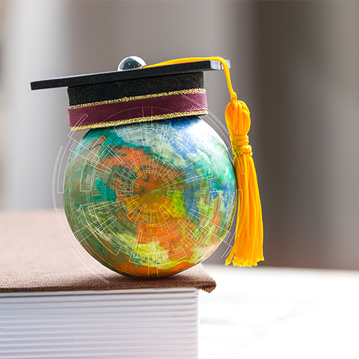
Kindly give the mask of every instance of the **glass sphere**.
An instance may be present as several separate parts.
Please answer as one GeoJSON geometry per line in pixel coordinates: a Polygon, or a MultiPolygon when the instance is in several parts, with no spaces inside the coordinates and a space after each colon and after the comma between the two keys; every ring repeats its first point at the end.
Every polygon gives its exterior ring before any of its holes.
{"type": "Polygon", "coordinates": [[[136,56],[130,56],[125,58],[120,62],[120,63],[118,67],[118,71],[123,71],[127,70],[144,66],[146,66],[146,65],[145,61],[141,58],[136,56]]]}
{"type": "Polygon", "coordinates": [[[65,178],[64,205],[67,218],[75,237],[92,256],[109,268],[120,273],[132,276],[163,276],[177,273],[201,262],[214,252],[228,232],[235,211],[236,187],[235,172],[225,144],[217,133],[205,122],[196,116],[191,117],[133,124],[90,130],[75,147],[68,162],[65,178]]]}

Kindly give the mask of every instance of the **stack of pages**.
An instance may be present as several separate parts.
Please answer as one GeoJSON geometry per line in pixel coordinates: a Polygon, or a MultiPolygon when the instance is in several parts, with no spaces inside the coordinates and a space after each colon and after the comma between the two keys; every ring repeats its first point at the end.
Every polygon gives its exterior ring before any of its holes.
{"type": "Polygon", "coordinates": [[[201,265],[171,277],[154,279],[132,279],[113,272],[100,265],[89,256],[69,237],[61,231],[55,213],[43,212],[42,213],[0,214],[0,313],[0,359],[68,358],[142,358],[198,358],[198,293],[199,289],[209,292],[215,288],[215,282],[205,271],[201,265]]]}
{"type": "Polygon", "coordinates": [[[197,314],[197,289],[184,288],[180,289],[156,289],[90,292],[58,293],[38,293],[30,294],[24,293],[0,294],[0,302],[1,331],[0,338],[0,358],[16,359],[37,358],[197,358],[198,339],[197,314]]]}

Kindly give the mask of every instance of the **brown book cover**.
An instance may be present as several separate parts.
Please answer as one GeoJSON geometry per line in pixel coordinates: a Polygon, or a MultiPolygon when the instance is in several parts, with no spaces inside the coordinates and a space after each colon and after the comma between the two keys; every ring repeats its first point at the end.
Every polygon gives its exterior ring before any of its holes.
{"type": "Polygon", "coordinates": [[[72,235],[62,211],[38,211],[36,212],[6,212],[0,213],[0,292],[37,292],[64,291],[107,290],[169,288],[195,288],[210,292],[215,289],[216,283],[207,273],[201,264],[174,276],[151,279],[136,279],[127,277],[114,272],[101,265],[85,252],[72,235]]]}

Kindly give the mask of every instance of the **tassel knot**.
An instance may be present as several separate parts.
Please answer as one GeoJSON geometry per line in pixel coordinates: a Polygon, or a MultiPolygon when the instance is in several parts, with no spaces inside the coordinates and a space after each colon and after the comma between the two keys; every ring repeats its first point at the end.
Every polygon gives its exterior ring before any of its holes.
{"type": "Polygon", "coordinates": [[[241,136],[243,135],[230,135],[230,138],[232,146],[232,150],[233,154],[237,156],[242,156],[240,155],[245,154],[251,156],[252,156],[252,148],[249,144],[249,138],[247,135],[241,136]]]}

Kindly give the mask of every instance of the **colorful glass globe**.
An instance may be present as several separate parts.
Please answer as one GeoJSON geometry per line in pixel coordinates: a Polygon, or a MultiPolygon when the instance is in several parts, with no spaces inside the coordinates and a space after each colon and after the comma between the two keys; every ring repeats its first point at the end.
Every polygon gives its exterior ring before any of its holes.
{"type": "Polygon", "coordinates": [[[73,151],[68,163],[65,178],[64,207],[69,224],[76,238],[93,257],[112,270],[131,276],[163,276],[175,274],[201,262],[212,254],[227,235],[235,211],[236,189],[235,172],[225,144],[212,127],[198,117],[194,117],[138,123],[90,130],[79,142],[73,151]]]}

